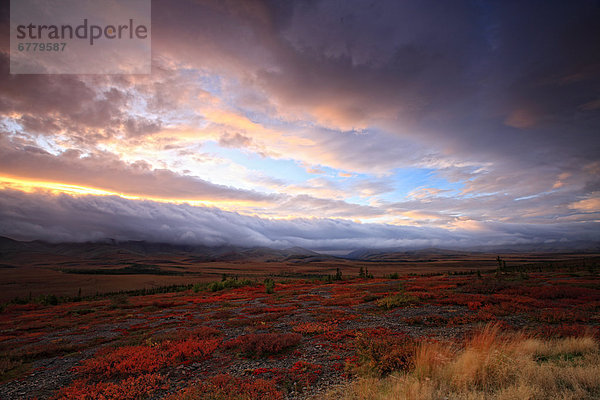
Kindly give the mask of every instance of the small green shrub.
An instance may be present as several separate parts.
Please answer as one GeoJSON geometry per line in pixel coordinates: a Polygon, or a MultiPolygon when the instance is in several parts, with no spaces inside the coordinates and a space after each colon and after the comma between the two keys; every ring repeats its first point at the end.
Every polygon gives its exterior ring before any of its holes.
{"type": "Polygon", "coordinates": [[[226,278],[225,280],[209,282],[199,283],[194,284],[193,287],[194,292],[197,293],[207,291],[215,292],[230,288],[237,288],[252,285],[256,283],[248,279],[244,279],[240,280],[236,278],[226,278]]]}
{"type": "MultiPolygon", "coordinates": [[[[56,305],[60,302],[57,296],[53,294],[50,295],[41,295],[36,298],[35,301],[36,302],[43,305],[56,305]]],[[[16,302],[18,303],[16,304],[25,304],[30,302],[33,300],[30,298],[23,303],[16,302]]]]}
{"type": "Polygon", "coordinates": [[[389,295],[378,300],[377,303],[378,306],[387,310],[399,307],[403,307],[417,302],[419,298],[403,293],[399,293],[397,294],[389,295]]]}
{"type": "Polygon", "coordinates": [[[266,292],[268,294],[272,294],[274,293],[275,281],[272,279],[267,278],[264,281],[266,292]]]}
{"type": "Polygon", "coordinates": [[[109,305],[112,309],[124,307],[129,305],[129,297],[125,294],[119,294],[112,296],[110,299],[110,305],[109,305]]]}

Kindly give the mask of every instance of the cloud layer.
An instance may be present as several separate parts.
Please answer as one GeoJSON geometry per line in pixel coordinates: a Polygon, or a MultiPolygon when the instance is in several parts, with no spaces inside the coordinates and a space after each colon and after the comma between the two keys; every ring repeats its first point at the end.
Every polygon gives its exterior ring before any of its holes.
{"type": "Polygon", "coordinates": [[[40,192],[29,194],[20,191],[2,190],[0,195],[0,234],[19,239],[37,238],[53,242],[78,242],[102,240],[108,238],[119,240],[142,240],[154,242],[195,244],[214,246],[229,244],[241,246],[263,246],[277,248],[299,246],[315,250],[338,251],[360,248],[419,248],[432,247],[455,248],[473,248],[478,246],[552,244],[568,246],[569,242],[594,240],[599,224],[588,225],[584,230],[574,224],[556,224],[551,227],[536,225],[502,224],[490,224],[478,232],[458,229],[451,232],[445,229],[421,227],[403,227],[380,224],[362,224],[343,220],[313,219],[270,220],[224,211],[214,208],[158,203],[150,201],[129,200],[114,196],[82,196],[56,195],[40,192]]]}
{"type": "MultiPolygon", "coordinates": [[[[318,242],[334,248],[386,246],[400,240],[455,244],[475,240],[474,231],[488,242],[600,240],[596,230],[600,215],[600,98],[599,5],[596,1],[562,2],[375,2],[323,0],[305,2],[156,0],[152,5],[153,70],[151,75],[9,75],[6,39],[0,42],[0,179],[21,180],[33,188],[36,182],[75,185],[149,201],[128,201],[113,198],[56,196],[35,191],[21,196],[62,216],[51,225],[8,213],[3,232],[29,238],[56,238],[153,235],[135,227],[137,223],[156,230],[156,238],[175,240],[282,246],[286,243],[319,247],[297,231],[302,224],[318,232],[318,242]],[[169,235],[151,222],[107,213],[102,224],[94,218],[98,211],[85,205],[105,203],[142,210],[152,207],[157,215],[190,212],[189,221],[212,227],[210,232],[189,226],[183,231],[167,223],[169,235]],[[240,235],[226,229],[231,217],[248,231],[240,235]],[[338,242],[326,236],[343,231],[349,229],[338,242]],[[210,210],[180,203],[214,205],[210,210]],[[220,223],[203,221],[218,214],[220,223]]],[[[3,8],[0,23],[6,31],[9,13],[3,8]]],[[[13,199],[19,185],[3,185],[13,199]]]]}

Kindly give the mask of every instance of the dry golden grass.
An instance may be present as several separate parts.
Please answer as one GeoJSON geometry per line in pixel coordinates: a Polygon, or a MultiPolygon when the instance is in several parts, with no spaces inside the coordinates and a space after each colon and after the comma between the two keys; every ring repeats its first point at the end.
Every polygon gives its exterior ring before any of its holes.
{"type": "Polygon", "coordinates": [[[487,399],[509,400],[562,399],[600,399],[600,354],[597,342],[591,337],[587,337],[546,340],[518,335],[502,335],[497,325],[488,325],[479,333],[475,335],[461,348],[439,343],[424,343],[415,352],[414,369],[408,372],[393,374],[383,379],[363,378],[344,387],[333,390],[328,394],[328,399],[367,400],[401,399],[412,400],[456,399],[472,400],[487,399]]]}

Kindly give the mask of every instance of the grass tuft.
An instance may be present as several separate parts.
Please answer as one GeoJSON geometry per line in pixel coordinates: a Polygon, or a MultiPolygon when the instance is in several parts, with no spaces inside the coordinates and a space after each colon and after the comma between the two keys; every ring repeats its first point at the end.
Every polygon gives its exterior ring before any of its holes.
{"type": "MultiPolygon", "coordinates": [[[[431,400],[443,398],[460,399],[557,399],[597,399],[600,394],[600,354],[597,340],[591,337],[552,339],[542,339],[521,334],[506,335],[501,332],[498,325],[490,324],[467,340],[464,346],[460,348],[442,343],[432,342],[422,343],[415,347],[411,368],[396,372],[384,378],[363,377],[344,387],[331,390],[325,398],[346,400],[397,399],[431,400]]],[[[390,353],[395,348],[389,347],[390,353]]],[[[382,354],[386,351],[379,349],[382,354]]]]}

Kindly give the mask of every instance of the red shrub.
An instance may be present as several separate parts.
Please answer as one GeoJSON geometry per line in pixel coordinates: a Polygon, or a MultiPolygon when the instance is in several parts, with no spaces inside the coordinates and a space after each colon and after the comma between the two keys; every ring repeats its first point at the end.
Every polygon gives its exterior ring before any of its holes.
{"type": "Polygon", "coordinates": [[[81,366],[74,368],[78,373],[99,378],[106,378],[137,373],[148,373],[158,371],[165,363],[164,357],[157,348],[151,348],[147,346],[129,346],[110,350],[106,350],[95,357],[84,361],[81,366]]]}
{"type": "Polygon", "coordinates": [[[194,386],[189,387],[169,397],[168,400],[227,400],[231,399],[240,400],[251,400],[260,399],[279,400],[283,399],[283,394],[277,390],[275,386],[272,382],[261,379],[257,379],[251,381],[227,375],[218,375],[200,382],[194,386]]]}
{"type": "Polygon", "coordinates": [[[179,342],[170,343],[162,347],[160,352],[167,353],[167,359],[172,362],[177,361],[184,361],[205,358],[209,356],[216,350],[220,343],[219,339],[198,340],[196,339],[187,339],[187,340],[179,342]]]}
{"type": "Polygon", "coordinates": [[[337,324],[322,322],[305,322],[295,325],[292,329],[293,331],[299,333],[303,334],[308,335],[318,334],[331,331],[337,329],[337,324]]]}
{"type": "Polygon", "coordinates": [[[474,303],[479,302],[480,304],[484,304],[489,301],[488,296],[480,294],[459,293],[455,293],[447,292],[444,297],[438,299],[439,304],[450,305],[461,305],[468,306],[469,303],[474,303]]]}
{"type": "Polygon", "coordinates": [[[585,322],[589,321],[589,318],[579,312],[573,310],[559,309],[547,309],[541,311],[535,316],[538,321],[548,323],[581,322],[585,322]]]}
{"type": "Polygon", "coordinates": [[[342,306],[346,307],[356,305],[361,303],[363,299],[354,294],[350,294],[352,295],[337,296],[327,299],[323,299],[320,303],[324,306],[342,306]]]}
{"type": "Polygon", "coordinates": [[[584,299],[592,301],[595,300],[600,300],[600,290],[593,289],[573,286],[562,285],[560,286],[548,286],[520,287],[505,291],[508,294],[519,294],[537,299],[584,299]]]}
{"type": "Polygon", "coordinates": [[[583,325],[576,324],[570,325],[562,324],[557,326],[547,326],[547,325],[539,327],[537,331],[542,337],[579,337],[584,336],[590,334],[596,338],[600,338],[600,330],[596,327],[591,327],[583,325]]]}
{"type": "Polygon", "coordinates": [[[435,315],[418,316],[405,318],[403,321],[410,325],[438,326],[445,326],[448,322],[448,318],[437,315],[433,314],[435,315]]]}
{"type": "Polygon", "coordinates": [[[373,373],[377,375],[386,375],[394,371],[410,370],[413,367],[416,347],[415,341],[408,336],[400,334],[389,335],[367,334],[358,334],[355,345],[357,354],[356,364],[349,365],[350,369],[366,374],[373,373]]]}
{"type": "Polygon", "coordinates": [[[265,308],[263,307],[258,307],[255,306],[251,307],[247,307],[240,310],[240,313],[246,315],[256,315],[265,313],[265,308]]]}
{"type": "Polygon", "coordinates": [[[171,365],[176,365],[180,362],[206,358],[212,354],[220,344],[220,339],[191,339],[173,342],[164,342],[154,346],[148,346],[144,345],[123,347],[115,349],[104,350],[91,359],[85,360],[80,367],[74,367],[78,373],[98,379],[144,373],[156,372],[162,368],[171,365]]]}
{"type": "Polygon", "coordinates": [[[188,327],[188,329],[184,328],[179,331],[177,336],[178,340],[183,340],[192,338],[195,339],[203,339],[214,338],[218,337],[222,335],[221,331],[213,327],[207,326],[199,326],[201,327],[196,327],[190,330],[188,327]]]}
{"type": "Polygon", "coordinates": [[[495,314],[496,308],[495,310],[495,306],[491,305],[486,305],[479,309],[477,313],[474,317],[476,321],[488,322],[489,321],[495,321],[497,318],[495,314]]]}
{"type": "Polygon", "coordinates": [[[149,398],[156,391],[161,388],[161,384],[164,380],[162,376],[155,374],[148,374],[137,377],[130,377],[117,383],[111,382],[89,383],[85,380],[77,380],[67,387],[61,389],[54,399],[58,400],[95,400],[100,399],[123,400],[137,400],[149,398]]]}
{"type": "Polygon", "coordinates": [[[290,369],[280,368],[260,368],[253,371],[253,374],[258,376],[265,375],[270,377],[277,385],[282,386],[288,391],[302,392],[304,388],[306,388],[314,384],[318,379],[322,371],[322,367],[319,365],[310,363],[303,361],[298,361],[290,369]]]}
{"type": "Polygon", "coordinates": [[[356,331],[348,329],[346,330],[342,330],[325,332],[316,336],[316,339],[319,341],[318,344],[339,350],[350,350],[353,346],[351,342],[356,338],[356,331]]]}
{"type": "Polygon", "coordinates": [[[280,312],[288,313],[293,311],[296,310],[296,306],[289,306],[287,307],[268,307],[263,309],[263,312],[268,313],[282,313],[280,312]]]}
{"type": "Polygon", "coordinates": [[[286,333],[282,334],[272,333],[266,333],[262,334],[250,334],[241,336],[226,343],[226,347],[234,350],[250,357],[260,357],[264,355],[278,353],[290,347],[297,345],[301,339],[301,335],[294,333],[286,333]]]}
{"type": "Polygon", "coordinates": [[[341,321],[354,320],[358,318],[358,314],[352,314],[343,310],[338,309],[334,309],[322,307],[323,308],[318,308],[311,311],[315,319],[320,322],[332,322],[336,323],[341,321]]]}
{"type": "Polygon", "coordinates": [[[292,366],[287,375],[292,377],[294,382],[300,383],[304,386],[308,386],[313,384],[317,381],[319,376],[322,372],[322,367],[319,365],[306,362],[302,361],[298,361],[292,366]]]}

